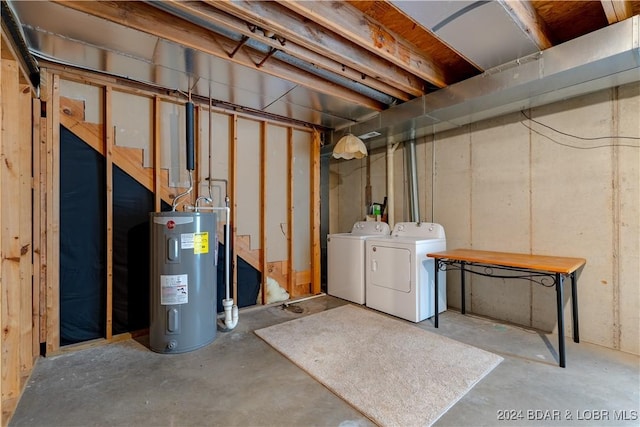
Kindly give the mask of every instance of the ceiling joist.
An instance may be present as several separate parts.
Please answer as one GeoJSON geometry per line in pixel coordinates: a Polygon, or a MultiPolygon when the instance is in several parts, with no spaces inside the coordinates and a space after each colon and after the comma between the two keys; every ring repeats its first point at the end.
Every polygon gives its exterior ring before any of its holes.
{"type": "MultiPolygon", "coordinates": [[[[255,69],[265,55],[259,51],[249,55],[250,49],[240,49],[233,58],[228,57],[237,44],[237,42],[211,32],[202,27],[181,19],[177,19],[172,15],[141,2],[133,2],[59,1],[54,1],[72,9],[105,19],[202,52],[255,69]]],[[[275,59],[270,59],[259,68],[266,73],[322,92],[378,111],[384,109],[385,105],[366,96],[315,76],[309,73],[275,59]]]]}
{"type": "Polygon", "coordinates": [[[541,18],[538,13],[529,0],[518,1],[498,0],[502,6],[516,24],[537,46],[540,50],[544,50],[553,46],[552,38],[548,29],[545,23],[541,18]]]}
{"type": "Polygon", "coordinates": [[[273,36],[266,36],[263,31],[256,30],[257,26],[253,24],[253,30],[244,19],[240,19],[221,10],[199,2],[191,1],[170,0],[162,3],[165,10],[172,9],[177,12],[197,19],[201,26],[210,25],[220,27],[243,36],[253,38],[269,46],[280,50],[292,56],[330,72],[357,82],[405,102],[413,97],[406,92],[394,86],[373,78],[363,77],[363,73],[298,44],[284,37],[284,42],[279,41],[280,33],[273,36]]]}
{"type": "Polygon", "coordinates": [[[451,83],[451,80],[441,66],[419,52],[410,44],[388,31],[380,24],[358,10],[341,1],[329,1],[313,2],[293,0],[280,1],[280,3],[288,8],[338,34],[403,69],[440,88],[444,87],[451,83]]]}
{"type": "Polygon", "coordinates": [[[274,2],[252,2],[241,0],[232,2],[209,0],[207,4],[273,32],[297,44],[356,70],[362,70],[362,73],[371,78],[380,80],[396,88],[413,96],[419,96],[425,93],[425,84],[422,79],[394,64],[354,44],[350,43],[342,37],[328,30],[309,19],[304,18],[283,6],[274,2]]]}
{"type": "Polygon", "coordinates": [[[616,23],[631,17],[633,15],[632,6],[630,2],[626,0],[601,0],[601,3],[609,24],[616,23]]]}
{"type": "MultiPolygon", "coordinates": [[[[341,129],[374,116],[381,111],[478,75],[485,69],[496,68],[538,51],[543,51],[640,13],[640,0],[505,0],[464,2],[369,0],[270,0],[200,0],[89,1],[51,0],[36,3],[9,0],[3,2],[15,9],[31,51],[52,61],[146,82],[170,90],[189,90],[197,96],[207,98],[207,81],[214,84],[218,102],[269,114],[276,114],[327,128],[341,129]]],[[[399,117],[406,110],[396,109],[399,117]]]]}

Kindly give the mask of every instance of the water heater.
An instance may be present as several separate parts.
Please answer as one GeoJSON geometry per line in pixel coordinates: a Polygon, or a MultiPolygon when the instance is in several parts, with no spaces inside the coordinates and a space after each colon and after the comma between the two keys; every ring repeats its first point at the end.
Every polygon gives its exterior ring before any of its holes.
{"type": "Polygon", "coordinates": [[[185,212],[166,212],[150,213],[151,276],[150,329],[149,333],[151,350],[161,353],[179,353],[191,351],[215,341],[217,329],[217,302],[216,298],[217,280],[217,213],[185,212]]]}

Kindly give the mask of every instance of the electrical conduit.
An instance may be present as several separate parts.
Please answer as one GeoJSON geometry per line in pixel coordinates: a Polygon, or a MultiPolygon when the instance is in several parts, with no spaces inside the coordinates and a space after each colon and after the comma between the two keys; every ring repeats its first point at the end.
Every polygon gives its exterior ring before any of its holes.
{"type": "Polygon", "coordinates": [[[387,222],[392,230],[395,222],[394,217],[394,178],[393,155],[399,144],[398,142],[394,144],[390,143],[387,146],[386,158],[387,166],[387,222]]]}

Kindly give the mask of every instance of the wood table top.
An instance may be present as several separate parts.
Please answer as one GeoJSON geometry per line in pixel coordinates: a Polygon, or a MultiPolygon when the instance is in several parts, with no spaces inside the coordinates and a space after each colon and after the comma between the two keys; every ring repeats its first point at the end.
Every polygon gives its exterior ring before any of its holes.
{"type": "Polygon", "coordinates": [[[555,273],[568,274],[572,273],[582,267],[586,262],[585,258],[562,257],[556,256],[488,251],[469,249],[456,249],[432,253],[429,253],[425,256],[435,258],[498,265],[545,271],[555,273]]]}

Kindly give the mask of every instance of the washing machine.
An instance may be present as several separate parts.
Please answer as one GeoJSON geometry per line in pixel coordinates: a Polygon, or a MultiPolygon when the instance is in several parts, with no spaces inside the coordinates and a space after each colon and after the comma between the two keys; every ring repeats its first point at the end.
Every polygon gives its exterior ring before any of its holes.
{"type": "Polygon", "coordinates": [[[354,224],[350,233],[339,233],[327,235],[327,294],[360,304],[365,304],[365,241],[372,237],[390,237],[390,227],[386,222],[361,221],[354,224]]]}
{"type": "MultiPolygon", "coordinates": [[[[365,245],[367,267],[365,276],[366,290],[366,306],[413,322],[419,322],[434,316],[434,259],[425,257],[427,253],[446,250],[446,240],[444,228],[438,223],[421,223],[404,222],[396,224],[390,236],[383,238],[368,238],[365,245]]],[[[439,312],[446,311],[446,276],[444,271],[440,271],[438,279],[439,312]]]]}

